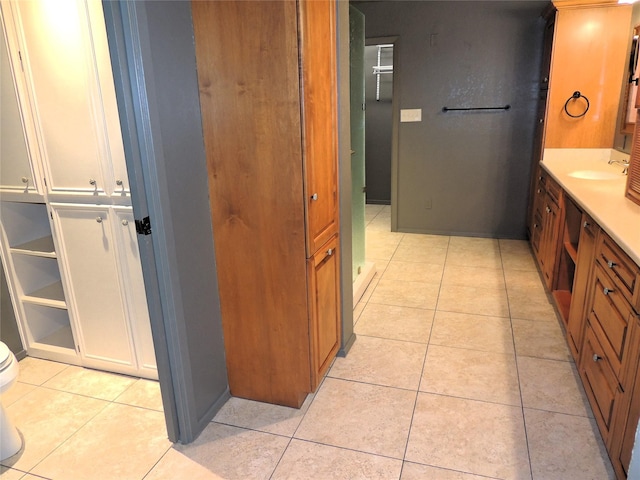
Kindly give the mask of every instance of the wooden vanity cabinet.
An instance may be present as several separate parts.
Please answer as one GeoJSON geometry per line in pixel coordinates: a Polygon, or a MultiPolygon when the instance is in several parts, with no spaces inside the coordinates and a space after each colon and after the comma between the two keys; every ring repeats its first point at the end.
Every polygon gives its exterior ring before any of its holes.
{"type": "Polygon", "coordinates": [[[340,345],[340,313],[338,235],[336,56],[335,41],[335,2],[326,0],[289,2],[192,2],[196,55],[207,164],[227,367],[231,395],[299,408],[308,393],[314,391],[340,345]]]}
{"type": "Polygon", "coordinates": [[[600,230],[596,240],[592,262],[591,289],[587,297],[588,315],[579,365],[579,370],[586,392],[618,478],[626,478],[640,410],[640,398],[638,382],[638,365],[640,354],[640,318],[638,314],[638,298],[640,287],[640,269],[604,231],[600,230]]]}

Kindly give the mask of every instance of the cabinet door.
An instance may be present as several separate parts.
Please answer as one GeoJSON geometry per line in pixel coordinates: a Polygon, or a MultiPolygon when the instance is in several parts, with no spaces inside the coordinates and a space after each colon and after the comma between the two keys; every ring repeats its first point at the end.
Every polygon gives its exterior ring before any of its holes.
{"type": "Polygon", "coordinates": [[[336,107],[336,75],[334,2],[326,0],[300,2],[300,40],[302,71],[303,151],[306,179],[305,188],[307,211],[307,256],[309,257],[338,231],[337,151],[336,130],[337,120],[336,107]]]}
{"type": "Polygon", "coordinates": [[[44,168],[48,191],[53,194],[123,195],[128,191],[125,175],[123,147],[120,135],[112,76],[100,3],[93,0],[64,0],[53,2],[41,1],[13,2],[13,10],[17,13],[23,65],[34,103],[44,155],[44,168]]]}
{"type": "Polygon", "coordinates": [[[582,219],[582,224],[578,246],[577,259],[572,293],[572,297],[567,329],[568,344],[576,362],[579,363],[582,342],[586,320],[591,305],[590,284],[591,273],[593,269],[595,253],[595,237],[597,233],[598,227],[592,219],[584,213],[582,219]]]}
{"type": "Polygon", "coordinates": [[[614,413],[615,402],[620,398],[621,392],[617,378],[611,368],[605,353],[589,324],[586,330],[579,371],[590,403],[605,443],[607,442],[609,430],[614,413]]]}
{"type": "Polygon", "coordinates": [[[309,259],[309,297],[312,344],[312,388],[315,389],[326,372],[339,347],[340,341],[340,320],[339,257],[337,247],[339,239],[335,235],[330,241],[323,245],[313,258],[309,259]]]}
{"type": "Polygon", "coordinates": [[[31,159],[32,155],[26,140],[26,128],[31,126],[23,121],[23,111],[20,106],[19,98],[17,92],[17,86],[12,75],[12,62],[16,59],[11,57],[7,40],[13,31],[7,31],[5,36],[4,22],[8,23],[9,18],[0,17],[0,110],[2,114],[0,118],[0,157],[1,161],[0,170],[0,189],[5,192],[36,193],[36,184],[33,166],[31,159]]]}
{"type": "Polygon", "coordinates": [[[559,207],[555,202],[551,200],[547,193],[547,199],[545,203],[543,214],[543,236],[540,248],[541,250],[540,257],[541,268],[547,288],[552,291],[553,283],[553,276],[556,258],[558,251],[558,240],[560,217],[561,212],[559,207]]]}
{"type": "Polygon", "coordinates": [[[140,371],[157,377],[155,356],[144,283],[140,260],[135,222],[132,207],[113,207],[116,219],[114,228],[118,242],[118,263],[121,270],[124,289],[125,304],[135,347],[136,358],[140,371]]]}
{"type": "Polygon", "coordinates": [[[62,261],[62,272],[69,296],[67,300],[79,338],[77,339],[84,365],[127,373],[135,372],[135,362],[131,334],[125,313],[114,233],[117,219],[109,207],[100,207],[66,204],[52,204],[56,234],[59,244],[59,255],[62,261]]]}

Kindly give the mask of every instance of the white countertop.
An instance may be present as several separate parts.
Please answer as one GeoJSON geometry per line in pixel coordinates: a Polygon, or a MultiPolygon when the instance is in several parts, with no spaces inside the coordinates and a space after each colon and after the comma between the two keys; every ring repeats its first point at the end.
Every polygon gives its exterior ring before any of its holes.
{"type": "Polygon", "coordinates": [[[541,165],[584,210],[600,225],[635,262],[640,266],[640,206],[625,197],[625,189],[627,176],[622,174],[623,167],[618,164],[608,165],[609,158],[628,159],[628,155],[611,149],[545,149],[541,165]],[[569,174],[578,171],[610,172],[614,175],[609,179],[591,179],[577,178],[569,174]]]}

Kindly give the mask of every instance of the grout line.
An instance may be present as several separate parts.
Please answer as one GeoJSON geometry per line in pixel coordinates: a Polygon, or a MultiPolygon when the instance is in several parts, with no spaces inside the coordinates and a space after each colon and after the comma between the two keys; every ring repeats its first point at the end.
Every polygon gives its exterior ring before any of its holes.
{"type": "Polygon", "coordinates": [[[525,443],[527,451],[527,455],[529,466],[530,477],[534,479],[533,471],[533,467],[531,459],[531,454],[525,414],[524,402],[520,377],[518,357],[516,346],[514,329],[513,326],[513,319],[511,315],[511,305],[508,293],[507,281],[506,277],[502,252],[502,247],[498,240],[498,247],[500,255],[503,278],[505,286],[505,291],[507,299],[507,307],[509,314],[509,321],[511,329],[511,333],[514,355],[514,360],[518,382],[518,388],[520,399],[520,408],[522,416],[522,421],[525,438],[525,443]]]}
{"type": "MultiPolygon", "coordinates": [[[[403,454],[403,462],[400,475],[402,478],[402,472],[404,469],[404,465],[407,460],[406,457],[409,443],[414,424],[413,424],[420,392],[420,388],[426,364],[432,334],[434,326],[438,300],[436,300],[436,304],[433,309],[434,313],[431,319],[431,324],[430,328],[423,360],[422,369],[421,369],[412,412],[407,437],[403,454]]],[[[439,299],[446,263],[446,256],[448,253],[450,242],[450,236],[447,245],[447,254],[445,254],[445,259],[440,280],[440,284],[438,290],[438,294],[437,298],[439,299]]]]}

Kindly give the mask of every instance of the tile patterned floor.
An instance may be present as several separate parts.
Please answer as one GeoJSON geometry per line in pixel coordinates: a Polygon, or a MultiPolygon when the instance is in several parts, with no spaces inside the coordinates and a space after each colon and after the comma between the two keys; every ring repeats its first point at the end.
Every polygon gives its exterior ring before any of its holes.
{"type": "Polygon", "coordinates": [[[147,480],[268,479],[535,480],[608,480],[614,476],[555,315],[543,290],[527,242],[395,233],[389,231],[390,207],[367,206],[367,257],[377,265],[377,274],[354,311],[357,340],[347,358],[337,358],[318,391],[298,410],[232,398],[192,445],[171,445],[166,436],[157,383],[29,358],[22,361],[19,382],[2,400],[26,439],[26,449],[0,466],[0,479],[143,479],[147,480]]]}

